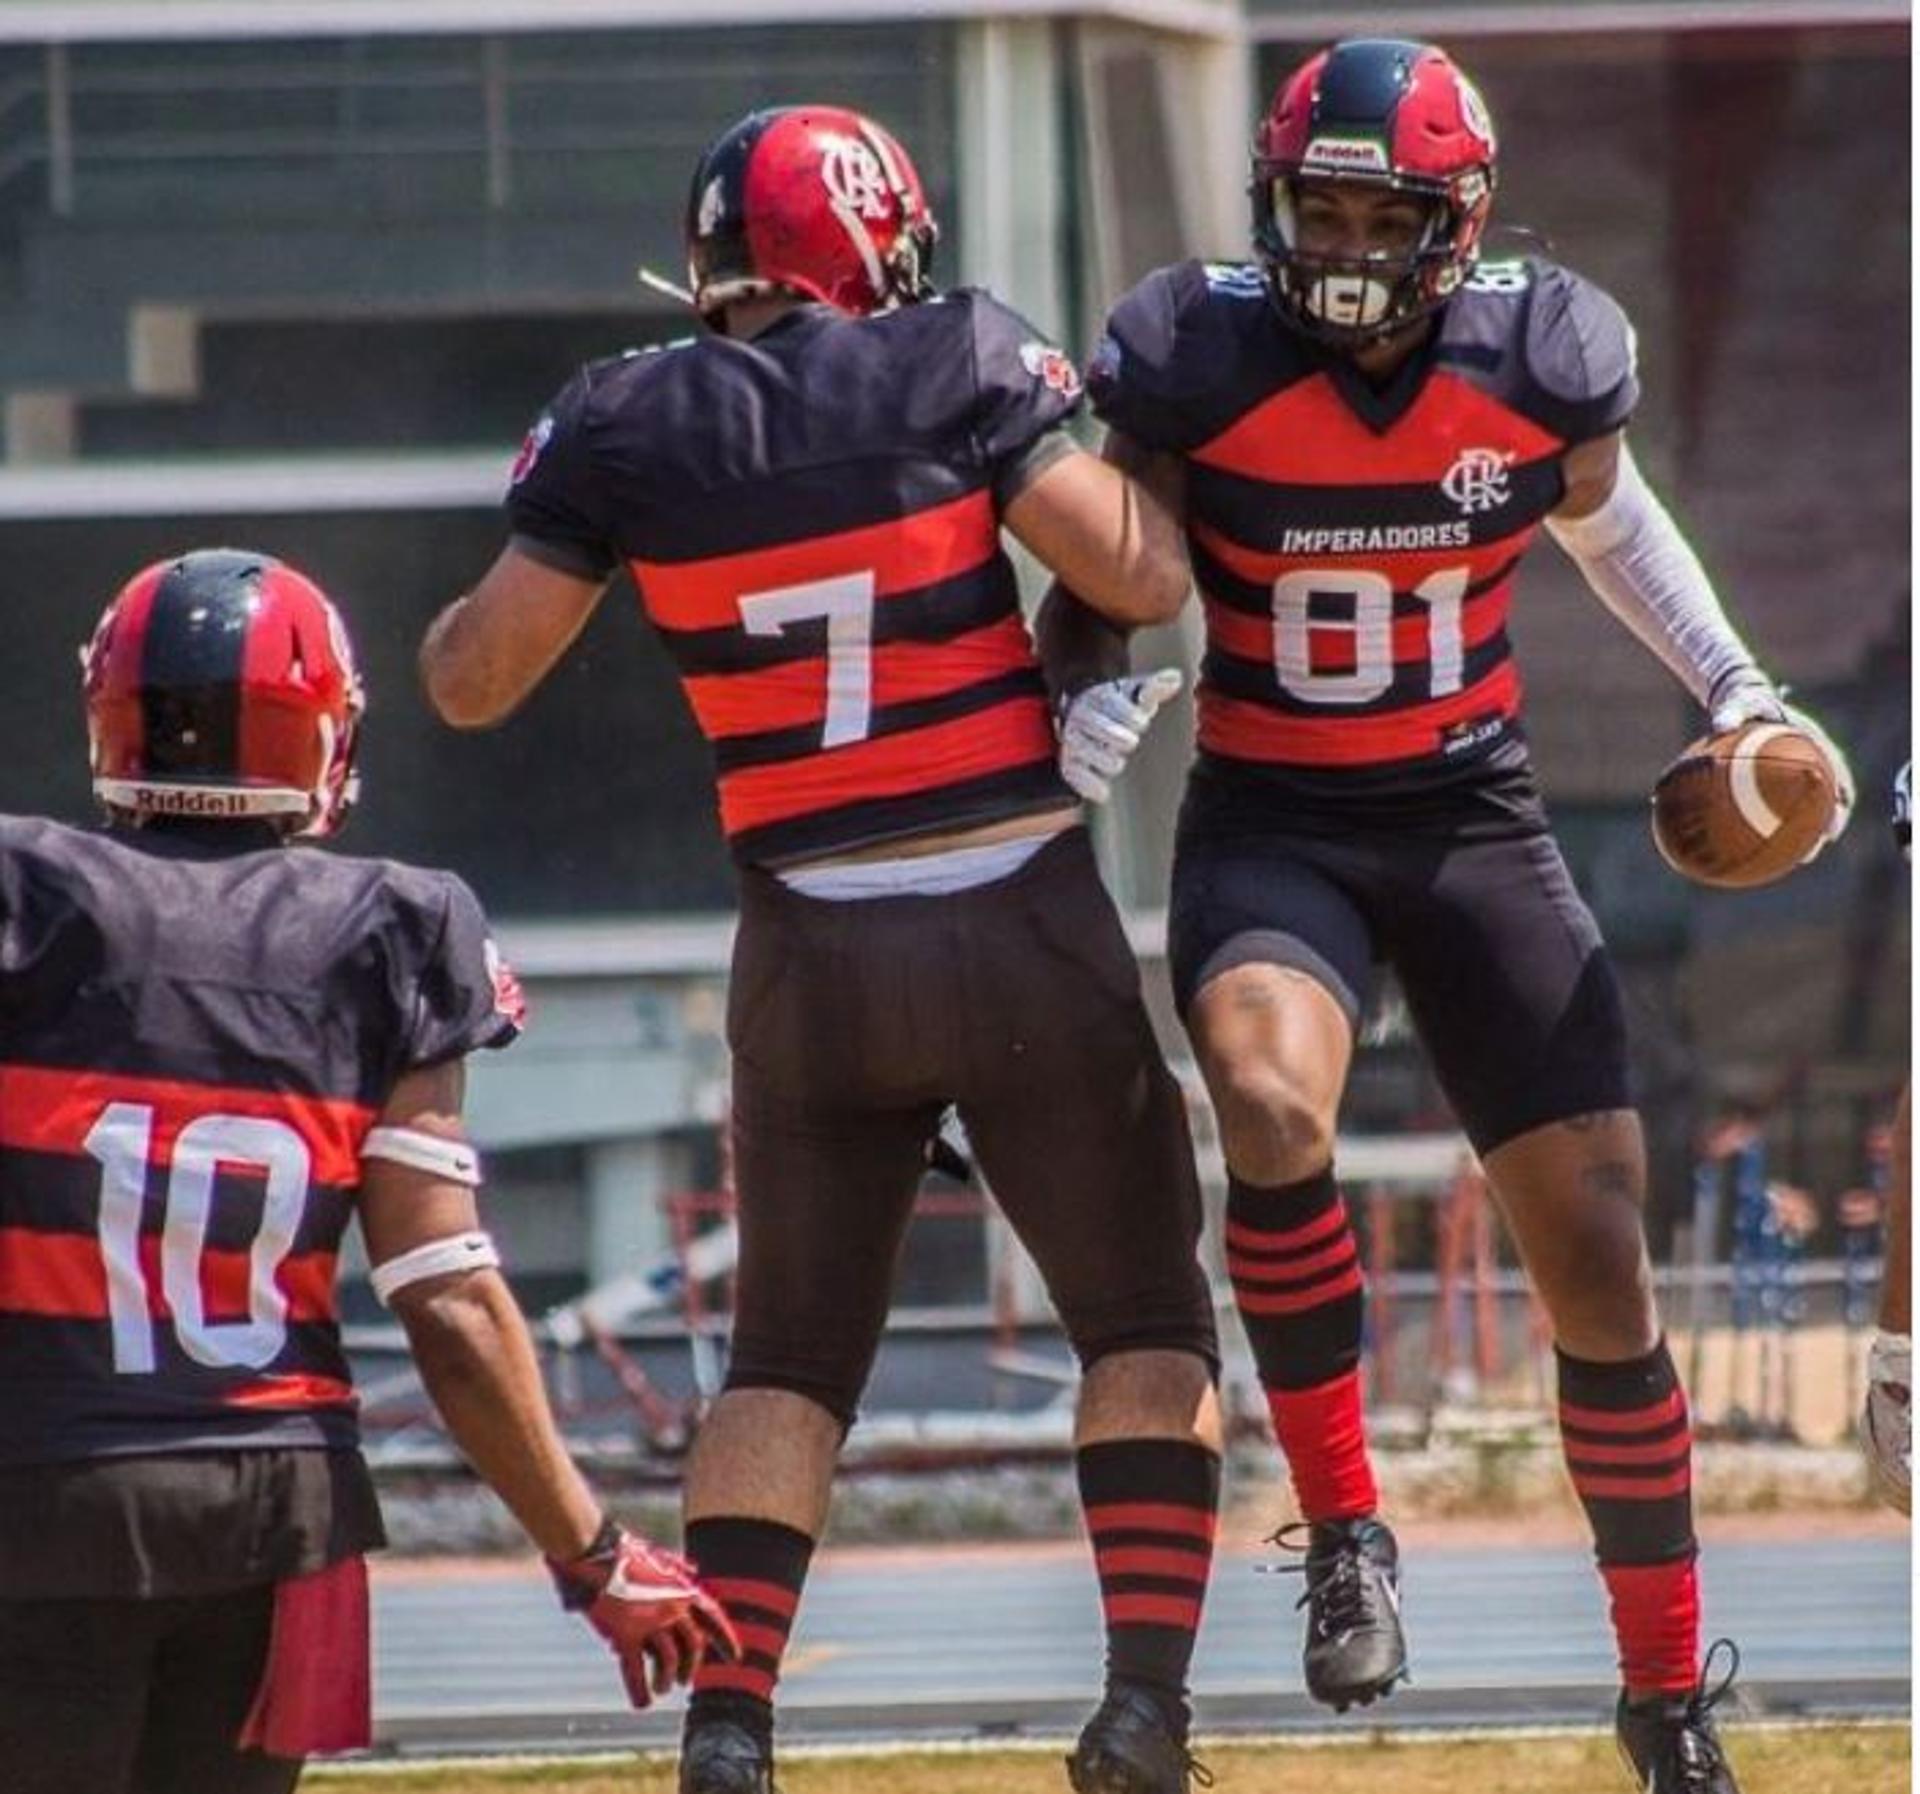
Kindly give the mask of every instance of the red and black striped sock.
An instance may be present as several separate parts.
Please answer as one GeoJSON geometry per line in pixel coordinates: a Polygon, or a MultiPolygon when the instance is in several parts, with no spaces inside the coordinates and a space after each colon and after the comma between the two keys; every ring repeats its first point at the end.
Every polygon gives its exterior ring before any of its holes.
{"type": "Polygon", "coordinates": [[[1331,1167],[1312,1178],[1281,1187],[1257,1187],[1230,1175],[1226,1229],[1227,1263],[1243,1325],[1303,1514],[1312,1522],[1354,1518],[1374,1513],[1379,1498],[1367,1451],[1359,1373],[1364,1295],[1358,1249],[1331,1167]]]}
{"type": "Polygon", "coordinates": [[[771,1728],[773,1694],[814,1548],[814,1541],[804,1533],[773,1521],[719,1516],[693,1521],[686,1528],[686,1553],[706,1585],[726,1611],[739,1637],[742,1655],[730,1662],[708,1657],[694,1675],[688,1717],[690,1726],[705,1717],[726,1717],[763,1733],[771,1728]]]}
{"type": "Polygon", "coordinates": [[[1572,1480],[1592,1527],[1601,1575],[1608,1591],[1623,1681],[1630,1694],[1673,1693],[1694,1689],[1699,1673],[1700,1606],[1691,1496],[1692,1437],[1686,1400],[1664,1340],[1643,1358],[1617,1363],[1589,1362],[1558,1352],[1559,1412],[1564,1450],[1572,1480]]]}
{"type": "Polygon", "coordinates": [[[1220,1466],[1216,1454],[1192,1442],[1168,1439],[1136,1439],[1089,1444],[1076,1452],[1078,1481],[1096,1561],[1107,1634],[1107,1679],[1141,1688],[1158,1701],[1182,1737],[1187,1724],[1187,1678],[1210,1571],[1219,1494],[1220,1466]]]}

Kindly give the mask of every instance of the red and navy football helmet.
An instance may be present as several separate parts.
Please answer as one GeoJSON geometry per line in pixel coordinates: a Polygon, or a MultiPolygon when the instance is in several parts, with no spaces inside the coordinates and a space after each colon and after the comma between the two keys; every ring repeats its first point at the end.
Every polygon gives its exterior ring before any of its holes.
{"type": "Polygon", "coordinates": [[[1497,151],[1492,122],[1479,92],[1445,52],[1431,45],[1392,39],[1354,39],[1338,43],[1309,59],[1285,81],[1255,135],[1251,188],[1254,246],[1275,302],[1288,322],[1317,337],[1349,345],[1388,335],[1438,308],[1463,284],[1476,261],[1493,200],[1497,151]],[[1425,200],[1429,216],[1420,244],[1404,257],[1335,257],[1302,252],[1294,209],[1301,182],[1361,182],[1425,200]]]}
{"type": "Polygon", "coordinates": [[[154,564],[134,576],[108,606],[81,656],[94,792],[115,819],[141,822],[156,817],[283,820],[287,833],[318,837],[337,829],[358,794],[353,765],[365,698],[343,619],[318,585],[267,554],[210,548],[154,564]]]}
{"type": "Polygon", "coordinates": [[[728,304],[784,290],[863,316],[927,297],[937,228],[913,163],[897,140],[875,122],[847,108],[798,106],[757,111],[726,131],[703,154],[692,180],[685,229],[695,307],[710,324],[728,304]]]}

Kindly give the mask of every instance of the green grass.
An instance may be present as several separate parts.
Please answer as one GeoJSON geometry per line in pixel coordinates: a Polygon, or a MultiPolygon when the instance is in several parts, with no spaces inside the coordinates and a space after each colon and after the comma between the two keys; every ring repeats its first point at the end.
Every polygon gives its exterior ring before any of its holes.
{"type": "MultiPolygon", "coordinates": [[[[1227,1746],[1202,1751],[1222,1794],[1629,1794],[1631,1785],[1605,1736],[1431,1742],[1363,1740],[1354,1744],[1227,1746]]],[[[1811,1730],[1740,1729],[1730,1728],[1731,1752],[1746,1794],[1909,1794],[1909,1727],[1834,1727],[1811,1730]]],[[[1066,1784],[1056,1753],[1030,1751],[798,1757],[781,1766],[781,1794],[1063,1794],[1066,1784]]],[[[455,1767],[363,1775],[349,1770],[312,1771],[301,1787],[349,1794],[489,1794],[538,1788],[560,1794],[673,1794],[672,1762],[657,1758],[492,1768],[455,1767]]]]}

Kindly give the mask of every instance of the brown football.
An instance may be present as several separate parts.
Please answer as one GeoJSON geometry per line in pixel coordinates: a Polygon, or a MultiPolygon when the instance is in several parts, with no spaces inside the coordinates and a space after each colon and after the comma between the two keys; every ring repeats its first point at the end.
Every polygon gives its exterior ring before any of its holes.
{"type": "Polygon", "coordinates": [[[1670,866],[1693,881],[1715,887],[1750,888],[1777,881],[1803,862],[1830,825],[1838,796],[1826,757],[1812,739],[1791,725],[1757,722],[1694,742],[1661,774],[1652,794],[1652,830],[1657,847],[1670,866]]]}

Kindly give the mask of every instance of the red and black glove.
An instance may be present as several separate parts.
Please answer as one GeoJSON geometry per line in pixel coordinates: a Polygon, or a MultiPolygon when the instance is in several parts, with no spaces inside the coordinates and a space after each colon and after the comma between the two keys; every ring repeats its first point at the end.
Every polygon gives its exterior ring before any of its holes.
{"type": "Polygon", "coordinates": [[[709,1651],[729,1659],[739,1655],[739,1642],[722,1607],[700,1584],[692,1566],[681,1557],[632,1534],[609,1518],[585,1553],[566,1562],[547,1561],[564,1609],[581,1614],[615,1653],[632,1706],[642,1708],[675,1685],[686,1684],[709,1651]]]}

